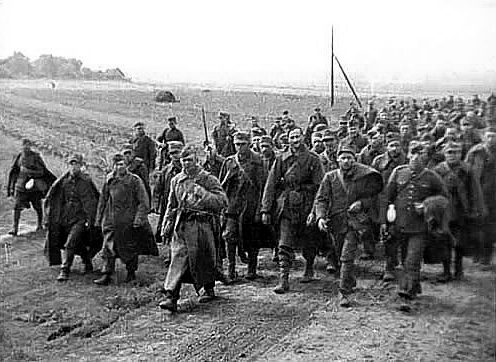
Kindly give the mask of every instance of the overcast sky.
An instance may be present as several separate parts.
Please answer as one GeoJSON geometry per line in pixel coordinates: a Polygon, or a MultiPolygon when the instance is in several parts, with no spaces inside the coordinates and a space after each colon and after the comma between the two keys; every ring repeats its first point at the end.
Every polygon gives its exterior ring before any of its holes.
{"type": "Polygon", "coordinates": [[[209,0],[141,1],[87,0],[83,1],[43,0],[0,0],[0,57],[10,56],[17,49],[34,60],[42,53],[78,58],[91,68],[119,67],[131,77],[171,81],[216,82],[280,84],[325,84],[329,72],[331,23],[335,25],[335,53],[349,73],[374,82],[394,81],[409,82],[440,74],[456,77],[463,77],[496,70],[496,0],[417,0],[413,1],[305,0],[209,0]]]}

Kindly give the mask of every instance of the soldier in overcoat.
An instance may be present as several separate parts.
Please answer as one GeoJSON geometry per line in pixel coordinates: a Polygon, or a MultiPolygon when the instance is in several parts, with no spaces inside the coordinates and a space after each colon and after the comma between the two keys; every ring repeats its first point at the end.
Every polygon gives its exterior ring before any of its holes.
{"type": "Polygon", "coordinates": [[[145,126],[143,122],[136,122],[133,127],[134,137],[131,142],[135,156],[141,158],[145,164],[147,168],[149,174],[155,169],[156,157],[156,145],[155,141],[148,136],[145,132],[145,126]]]}
{"type": "Polygon", "coordinates": [[[101,227],[104,237],[102,256],[104,263],[101,278],[94,280],[95,284],[106,285],[110,283],[112,275],[115,271],[116,258],[120,258],[126,266],[127,272],[126,283],[136,279],[135,273],[138,267],[138,255],[158,255],[158,251],[148,219],[150,204],[145,187],[141,179],[127,170],[123,154],[115,154],[112,160],[114,170],[108,175],[103,185],[98,204],[95,226],[101,227]]]}
{"type": "Polygon", "coordinates": [[[89,174],[82,172],[83,160],[82,155],[76,154],[69,158],[69,171],[55,181],[47,194],[45,201],[45,223],[47,227],[47,232],[44,250],[50,265],[58,265],[62,263],[60,273],[56,280],[63,281],[67,280],[76,254],[80,255],[84,265],[84,274],[93,271],[92,259],[101,248],[102,242],[101,230],[95,229],[94,224],[99,196],[99,192],[89,174]]]}
{"type": "Polygon", "coordinates": [[[300,128],[296,128],[289,132],[289,149],[278,155],[269,173],[263,194],[261,211],[263,224],[271,224],[271,212],[275,201],[277,204],[274,223],[279,228],[279,256],[280,278],[278,285],[274,289],[274,293],[283,293],[289,290],[289,273],[292,262],[293,249],[303,247],[303,254],[307,265],[313,265],[315,254],[315,249],[311,244],[311,240],[306,240],[304,236],[306,229],[306,220],[311,211],[315,195],[323,176],[323,169],[318,156],[307,149],[303,142],[303,133],[300,128]]]}
{"type": "Polygon", "coordinates": [[[219,180],[228,198],[228,207],[225,213],[226,223],[223,234],[225,240],[227,244],[227,253],[229,265],[228,270],[228,277],[232,280],[236,279],[235,265],[236,247],[248,253],[248,270],[245,278],[251,280],[256,278],[257,259],[259,250],[261,221],[260,214],[260,206],[263,189],[264,173],[262,159],[260,155],[250,150],[250,134],[243,132],[237,132],[234,137],[234,144],[236,148],[236,154],[227,158],[221,168],[219,180]]]}
{"type": "Polygon", "coordinates": [[[165,310],[176,311],[182,283],[192,283],[198,293],[203,287],[203,292],[199,300],[202,304],[215,298],[214,288],[216,269],[216,250],[213,227],[214,217],[218,217],[223,209],[227,208],[227,198],[217,178],[202,169],[198,162],[196,150],[193,146],[186,146],[180,154],[183,170],[172,179],[162,235],[165,238],[172,236],[171,247],[171,260],[164,285],[165,299],[158,305],[165,310]]]}

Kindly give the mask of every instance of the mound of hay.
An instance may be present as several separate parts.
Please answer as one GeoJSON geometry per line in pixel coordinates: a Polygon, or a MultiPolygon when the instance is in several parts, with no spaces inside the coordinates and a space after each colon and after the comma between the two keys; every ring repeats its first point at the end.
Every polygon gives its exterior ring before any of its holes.
{"type": "Polygon", "coordinates": [[[173,103],[177,102],[177,100],[173,93],[169,91],[165,90],[161,90],[157,92],[155,96],[155,101],[161,103],[173,103]]]}

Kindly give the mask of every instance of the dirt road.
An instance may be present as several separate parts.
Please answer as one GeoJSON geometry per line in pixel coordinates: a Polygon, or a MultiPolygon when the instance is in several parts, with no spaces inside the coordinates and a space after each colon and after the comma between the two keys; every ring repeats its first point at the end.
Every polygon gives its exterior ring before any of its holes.
{"type": "MultiPolygon", "coordinates": [[[[48,267],[42,253],[44,235],[34,233],[34,214],[31,209],[23,213],[20,237],[14,238],[4,236],[10,226],[12,201],[2,196],[0,207],[0,335],[0,360],[39,360],[48,361],[71,360],[104,361],[112,360],[221,361],[385,361],[389,360],[410,361],[493,361],[495,356],[495,270],[483,270],[466,258],[466,279],[457,283],[435,284],[435,275],[441,272],[441,266],[426,266],[424,270],[423,295],[412,304],[409,312],[399,311],[394,284],[386,285],[380,282],[381,261],[361,262],[353,309],[341,310],[336,304],[337,280],[325,272],[322,260],[317,263],[318,280],[307,285],[299,282],[303,267],[301,256],[297,258],[291,278],[291,293],[277,296],[271,291],[276,282],[277,268],[271,260],[271,250],[265,250],[260,257],[260,278],[253,282],[242,282],[228,287],[220,285],[216,286],[217,300],[208,305],[199,305],[192,286],[184,287],[178,315],[171,315],[156,307],[162,296],[159,291],[166,272],[162,257],[141,258],[136,284],[124,284],[125,268],[119,264],[115,283],[107,287],[95,286],[91,280],[98,275],[82,275],[80,259],[76,261],[70,282],[60,283],[54,281],[59,269],[48,267]],[[11,261],[6,264],[3,245],[11,242],[11,261]]],[[[92,101],[92,89],[86,90],[84,103],[76,91],[64,90],[60,99],[48,99],[44,92],[15,88],[5,103],[10,118],[16,112],[27,126],[32,123],[47,129],[58,129],[53,121],[79,120],[91,130],[103,123],[103,110],[95,107],[102,102],[92,101]]],[[[119,134],[119,111],[126,126],[139,113],[129,100],[134,98],[135,89],[109,94],[106,109],[113,119],[108,128],[111,135],[119,134]]],[[[19,146],[18,139],[0,134],[0,168],[5,171],[19,146]]],[[[44,154],[50,168],[60,175],[64,167],[60,157],[44,154]]],[[[86,135],[72,131],[72,136],[84,139],[86,135]]],[[[244,276],[246,266],[240,265],[237,272],[244,276]]],[[[94,263],[98,270],[102,264],[98,256],[94,263]]],[[[101,179],[103,175],[92,169],[95,178],[101,179]]]]}

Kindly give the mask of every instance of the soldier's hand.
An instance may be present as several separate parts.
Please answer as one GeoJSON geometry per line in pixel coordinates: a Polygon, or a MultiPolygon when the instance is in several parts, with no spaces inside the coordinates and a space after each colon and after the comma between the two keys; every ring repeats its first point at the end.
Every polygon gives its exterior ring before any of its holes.
{"type": "Polygon", "coordinates": [[[380,233],[381,235],[385,235],[387,232],[387,225],[385,224],[381,224],[380,227],[380,233]]]}
{"type": "Polygon", "coordinates": [[[356,213],[361,212],[362,208],[362,204],[361,201],[354,201],[356,202],[352,203],[348,209],[348,211],[352,213],[356,213]]]}
{"type": "Polygon", "coordinates": [[[309,226],[315,223],[315,214],[311,212],[308,216],[306,221],[306,225],[309,226]]]}
{"type": "Polygon", "coordinates": [[[319,219],[317,224],[320,231],[321,230],[323,232],[327,232],[328,228],[328,223],[326,219],[320,218],[322,219],[319,219]]]}
{"type": "Polygon", "coordinates": [[[266,225],[270,225],[271,223],[271,218],[270,214],[266,213],[262,213],[262,223],[266,225]]]}

